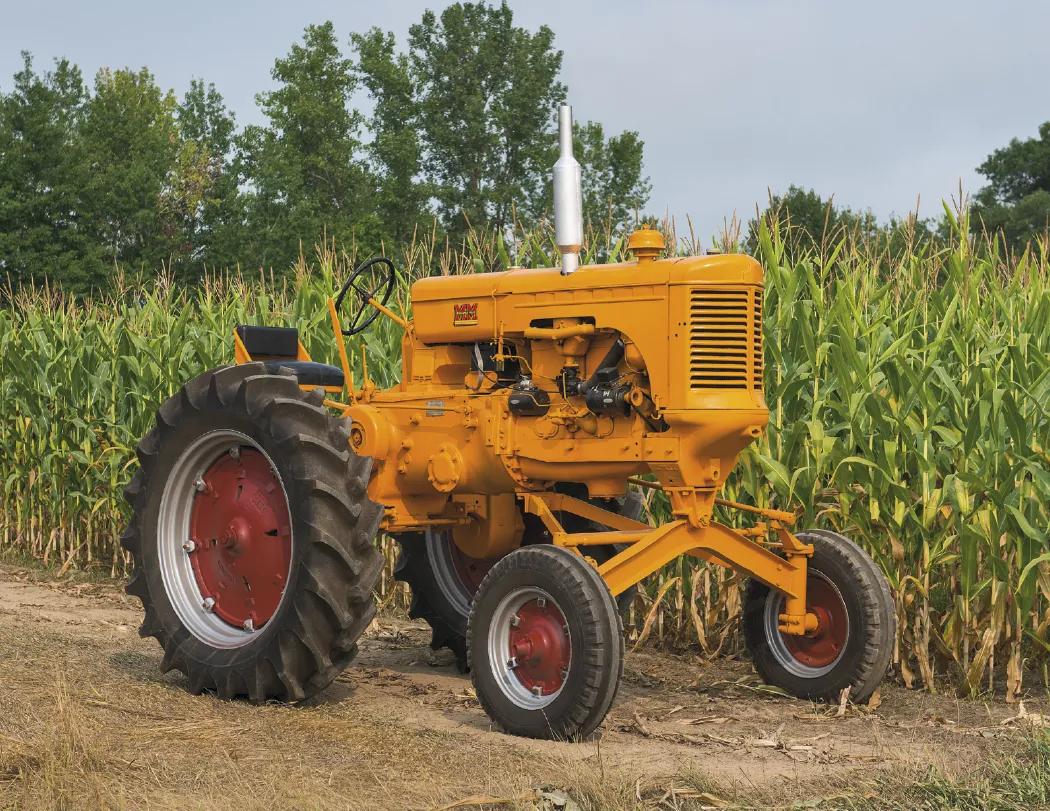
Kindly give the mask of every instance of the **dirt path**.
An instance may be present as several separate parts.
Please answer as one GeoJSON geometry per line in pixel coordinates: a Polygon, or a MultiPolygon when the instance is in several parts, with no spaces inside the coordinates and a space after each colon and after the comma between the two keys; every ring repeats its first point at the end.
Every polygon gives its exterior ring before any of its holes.
{"type": "Polygon", "coordinates": [[[186,694],[180,674],[159,674],[160,648],[137,635],[139,607],[112,586],[64,584],[16,567],[0,568],[0,807],[435,808],[469,799],[514,807],[558,808],[567,795],[584,808],[697,807],[715,804],[716,796],[746,796],[754,806],[805,798],[839,790],[877,768],[906,769],[929,764],[953,774],[985,759],[1015,734],[1009,720],[1017,708],[912,693],[886,683],[877,710],[830,708],[772,695],[756,681],[746,662],[721,661],[711,664],[654,653],[630,654],[619,699],[595,740],[580,744],[528,741],[494,732],[473,695],[468,680],[446,658],[429,650],[424,626],[389,617],[372,625],[355,663],[318,699],[303,707],[255,706],[186,694]]]}

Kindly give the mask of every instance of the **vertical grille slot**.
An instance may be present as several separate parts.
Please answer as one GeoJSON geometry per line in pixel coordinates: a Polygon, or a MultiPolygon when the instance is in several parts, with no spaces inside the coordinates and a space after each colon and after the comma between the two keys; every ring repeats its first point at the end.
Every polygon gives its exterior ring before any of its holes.
{"type": "Polygon", "coordinates": [[[763,387],[764,362],[763,343],[763,292],[760,288],[750,291],[753,298],[753,312],[752,335],[753,339],[752,352],[753,367],[752,371],[754,391],[762,391],[763,387]]]}
{"type": "Polygon", "coordinates": [[[750,288],[693,288],[690,294],[690,387],[694,389],[749,389],[762,390],[761,293],[750,288]]]}

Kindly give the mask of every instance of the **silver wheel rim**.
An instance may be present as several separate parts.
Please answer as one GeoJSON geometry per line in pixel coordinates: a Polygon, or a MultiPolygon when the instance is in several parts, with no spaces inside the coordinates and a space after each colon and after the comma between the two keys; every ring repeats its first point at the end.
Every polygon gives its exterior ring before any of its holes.
{"type": "MultiPolygon", "coordinates": [[[[817,678],[830,672],[838,665],[846,651],[850,636],[849,617],[846,612],[846,637],[841,649],[836,659],[827,665],[819,667],[812,667],[804,664],[794,657],[787,648],[779,628],[779,615],[783,613],[784,595],[771,589],[767,597],[764,616],[764,627],[770,650],[779,665],[794,676],[809,679],[817,678]]],[[[821,572],[810,568],[809,576],[819,577],[829,585],[841,599],[841,593],[837,586],[821,572]]]]}
{"type": "MultiPolygon", "coordinates": [[[[261,453],[274,470],[287,502],[287,493],[270,456],[253,439],[238,431],[223,429],[203,434],[192,442],[177,459],[165,484],[160,503],[156,536],[158,557],[163,585],[168,599],[184,627],[197,639],[215,648],[232,649],[249,644],[266,629],[245,630],[229,624],[207,609],[188,554],[183,546],[189,538],[190,518],[196,491],[194,484],[217,459],[234,448],[249,447],[261,453]]],[[[279,611],[287,595],[287,591],[282,595],[274,615],[279,611]]],[[[294,555],[294,530],[292,531],[292,546],[294,555]]]]}
{"type": "Polygon", "coordinates": [[[427,529],[426,533],[427,557],[432,569],[437,586],[448,603],[453,606],[465,619],[469,614],[474,595],[465,586],[455,569],[449,546],[453,541],[446,532],[427,529]]]}
{"type": "MultiPolygon", "coordinates": [[[[544,599],[550,602],[564,614],[557,602],[544,590],[534,587],[521,587],[504,596],[494,611],[488,630],[487,647],[490,667],[496,682],[505,696],[518,706],[528,710],[540,710],[551,704],[562,692],[565,682],[553,693],[537,695],[528,689],[518,678],[511,663],[510,638],[511,623],[520,608],[531,600],[544,599]]],[[[572,639],[570,634],[570,666],[571,660],[572,639]]]]}

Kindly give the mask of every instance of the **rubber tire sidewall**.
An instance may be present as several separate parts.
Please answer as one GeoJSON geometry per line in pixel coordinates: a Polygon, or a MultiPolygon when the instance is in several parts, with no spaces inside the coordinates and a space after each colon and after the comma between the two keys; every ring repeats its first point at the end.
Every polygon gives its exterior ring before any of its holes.
{"type": "Polygon", "coordinates": [[[294,608],[294,601],[288,597],[296,592],[303,576],[305,548],[295,540],[303,535],[309,516],[301,509],[292,509],[293,504],[303,505],[309,502],[308,492],[298,492],[297,483],[288,466],[290,462],[274,446],[274,440],[247,416],[223,411],[205,411],[194,414],[173,429],[161,446],[149,478],[155,482],[166,482],[172,468],[184,449],[202,434],[217,430],[232,430],[246,435],[269,456],[287,495],[292,532],[292,550],[289,573],[284,595],[276,612],[250,642],[237,648],[216,648],[201,640],[186,629],[173,606],[164,585],[157,544],[159,512],[165,486],[149,486],[141,518],[143,567],[157,617],[170,637],[174,639],[184,657],[210,669],[233,667],[257,660],[260,656],[275,655],[276,637],[294,608]]]}
{"type": "Polygon", "coordinates": [[[780,687],[795,697],[826,701],[837,701],[843,689],[850,687],[850,699],[858,703],[866,701],[881,682],[887,670],[896,632],[896,620],[893,601],[885,576],[866,552],[846,537],[826,530],[810,530],[796,533],[799,540],[814,546],[814,553],[807,566],[823,575],[836,586],[845,604],[850,625],[849,637],[842,655],[830,671],[817,677],[805,678],[790,672],[780,664],[770,647],[765,625],[766,602],[775,592],[757,580],[750,580],[744,597],[743,624],[745,643],[757,672],[768,683],[780,687]]]}
{"type": "Polygon", "coordinates": [[[348,427],[323,408],[321,392],[303,392],[293,376],[267,374],[261,363],[216,368],[188,382],[159,408],[156,426],[138,445],[140,468],[124,492],[132,508],[132,519],[120,542],[135,557],[135,569],[125,591],[141,599],[145,614],[139,635],[156,637],[165,651],[162,670],[179,669],[188,677],[190,691],[214,690],[225,699],[244,694],[257,703],[271,699],[297,701],[315,694],[329,684],[355,656],[358,638],[375,614],[373,587],[382,572],[382,556],[374,543],[383,509],[369,500],[366,491],[371,459],[355,456],[348,446],[348,427]],[[284,594],[274,616],[243,645],[233,648],[219,648],[195,636],[182,622],[164,586],[158,551],[158,521],[163,494],[175,463],[195,439],[216,430],[241,433],[268,455],[287,496],[292,537],[291,559],[284,594]]]}
{"type": "MultiPolygon", "coordinates": [[[[399,558],[395,570],[396,579],[408,584],[412,593],[409,615],[414,619],[424,619],[432,629],[431,648],[436,650],[446,646],[454,652],[459,669],[466,671],[466,636],[471,600],[467,600],[467,610],[462,612],[448,600],[441,585],[437,580],[430,535],[445,539],[445,543],[453,543],[449,529],[430,529],[424,532],[403,533],[395,537],[400,547],[399,558]]],[[[644,502],[637,493],[629,492],[623,499],[592,500],[596,505],[608,509],[635,520],[643,520],[644,502]]],[[[566,513],[562,517],[570,531],[585,532],[597,532],[607,530],[605,526],[566,513]]],[[[583,551],[601,565],[627,546],[607,544],[589,547],[583,551]]],[[[627,615],[637,594],[637,586],[632,586],[614,598],[622,615],[627,615]]],[[[534,541],[518,548],[550,543],[548,541],[534,541]]],[[[534,532],[542,531],[537,524],[534,532]]]]}
{"type": "Polygon", "coordinates": [[[624,644],[620,614],[610,592],[596,570],[576,554],[566,549],[547,545],[532,545],[512,552],[496,564],[483,581],[475,598],[469,621],[468,650],[472,681],[479,699],[489,716],[507,732],[527,737],[549,739],[568,739],[587,736],[600,724],[614,701],[623,672],[624,644]],[[566,619],[572,648],[569,670],[560,694],[543,709],[532,710],[521,707],[506,696],[493,674],[488,649],[488,621],[504,596],[521,587],[537,587],[549,593],[566,619]],[[568,567],[583,575],[585,597],[583,605],[560,574],[568,567]],[[591,633],[585,629],[585,619],[593,623],[598,636],[588,650],[584,648],[591,633]],[[592,614],[586,619],[581,611],[592,614]]]}

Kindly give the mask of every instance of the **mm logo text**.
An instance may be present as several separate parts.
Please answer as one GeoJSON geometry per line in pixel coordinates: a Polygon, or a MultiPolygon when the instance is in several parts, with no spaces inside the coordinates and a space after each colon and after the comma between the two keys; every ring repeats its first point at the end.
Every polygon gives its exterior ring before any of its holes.
{"type": "Polygon", "coordinates": [[[478,322],[478,302],[472,302],[470,303],[454,303],[453,326],[465,326],[476,325],[478,322]]]}

